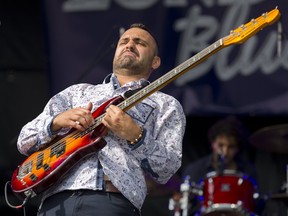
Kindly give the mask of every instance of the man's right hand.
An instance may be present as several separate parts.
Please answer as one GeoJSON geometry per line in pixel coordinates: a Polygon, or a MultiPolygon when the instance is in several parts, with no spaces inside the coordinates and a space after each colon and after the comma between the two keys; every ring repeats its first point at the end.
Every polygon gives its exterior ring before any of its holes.
{"type": "Polygon", "coordinates": [[[86,108],[80,107],[71,109],[57,115],[54,119],[51,125],[51,130],[54,132],[59,130],[62,128],[74,128],[81,131],[85,130],[87,128],[93,124],[94,120],[94,119],[91,112],[93,106],[91,102],[89,102],[86,108]]]}

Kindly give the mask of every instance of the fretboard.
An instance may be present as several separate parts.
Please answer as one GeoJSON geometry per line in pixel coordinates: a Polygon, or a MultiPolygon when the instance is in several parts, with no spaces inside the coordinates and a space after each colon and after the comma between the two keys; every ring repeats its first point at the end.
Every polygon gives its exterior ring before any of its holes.
{"type": "Polygon", "coordinates": [[[222,48],[222,38],[204,49],[181,64],[175,68],[171,70],[142,89],[137,92],[119,104],[118,107],[122,109],[123,110],[127,110],[137,103],[150,95],[156,91],[162,88],[168,84],[194,67],[222,48]]]}

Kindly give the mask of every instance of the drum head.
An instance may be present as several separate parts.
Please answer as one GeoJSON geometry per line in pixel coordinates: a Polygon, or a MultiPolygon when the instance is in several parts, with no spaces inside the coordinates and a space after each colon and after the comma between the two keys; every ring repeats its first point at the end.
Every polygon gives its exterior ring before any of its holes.
{"type": "Polygon", "coordinates": [[[246,216],[250,215],[247,211],[240,207],[236,205],[232,204],[231,204],[225,203],[227,204],[215,204],[204,210],[203,215],[208,216],[246,216]]]}
{"type": "Polygon", "coordinates": [[[230,176],[231,178],[235,177],[239,179],[242,179],[249,182],[253,185],[255,191],[257,190],[258,186],[256,180],[250,176],[244,173],[238,171],[232,170],[224,170],[222,174],[221,172],[221,176],[218,172],[214,171],[212,171],[206,174],[206,178],[201,180],[199,184],[203,186],[206,180],[210,178],[211,179],[225,178],[225,176],[229,178],[230,176]]]}
{"type": "Polygon", "coordinates": [[[240,212],[228,210],[218,210],[220,211],[215,211],[205,214],[202,215],[209,216],[247,216],[250,214],[247,214],[240,212]]]}
{"type": "Polygon", "coordinates": [[[227,169],[222,171],[224,172],[220,174],[218,173],[220,172],[212,171],[206,174],[206,178],[214,177],[219,176],[236,176],[240,178],[241,176],[241,178],[245,177],[249,177],[247,175],[241,172],[240,172],[233,170],[229,170],[227,169]]]}
{"type": "Polygon", "coordinates": [[[206,178],[203,183],[203,195],[200,199],[202,204],[202,214],[209,216],[237,216],[250,215],[246,212],[253,212],[255,207],[254,199],[253,196],[255,192],[255,186],[251,180],[248,176],[242,173],[236,172],[232,170],[226,170],[220,175],[216,172],[211,172],[206,175],[206,178]]]}

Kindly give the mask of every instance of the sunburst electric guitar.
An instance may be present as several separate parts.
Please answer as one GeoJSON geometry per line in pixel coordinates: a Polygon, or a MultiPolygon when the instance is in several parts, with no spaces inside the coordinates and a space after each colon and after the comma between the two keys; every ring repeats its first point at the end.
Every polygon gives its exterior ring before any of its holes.
{"type": "Polygon", "coordinates": [[[106,144],[103,138],[105,128],[101,121],[105,114],[105,108],[111,104],[116,105],[123,110],[126,111],[136,104],[156,91],[160,89],[202,62],[209,57],[225,47],[235,44],[240,44],[247,40],[265,27],[274,23],[280,16],[280,11],[276,8],[231,31],[229,35],[220,39],[201,51],[170,71],[140,90],[128,97],[120,96],[113,98],[101,105],[98,109],[93,112],[94,124],[84,131],[73,130],[65,136],[51,142],[49,146],[30,155],[22,164],[17,167],[13,173],[11,181],[11,187],[14,194],[23,199],[28,197],[32,197],[37,195],[52,185],[81,159],[89,154],[102,149],[106,144]]]}

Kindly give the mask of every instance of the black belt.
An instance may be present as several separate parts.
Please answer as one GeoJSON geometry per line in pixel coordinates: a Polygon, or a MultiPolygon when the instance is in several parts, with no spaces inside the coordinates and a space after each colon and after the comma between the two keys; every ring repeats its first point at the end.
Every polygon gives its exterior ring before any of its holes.
{"type": "Polygon", "coordinates": [[[108,176],[104,174],[103,177],[103,191],[108,192],[117,193],[121,193],[112,183],[108,176]]]}

